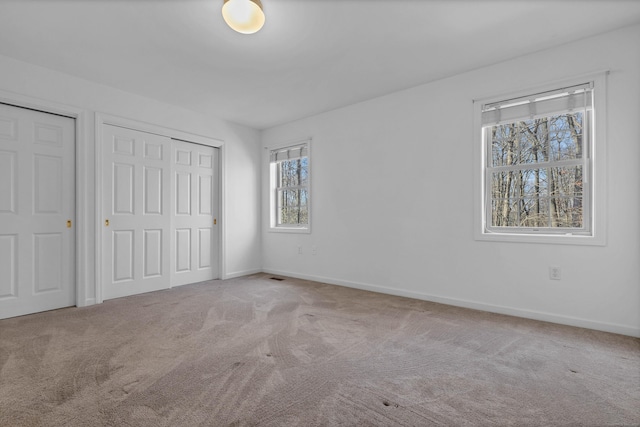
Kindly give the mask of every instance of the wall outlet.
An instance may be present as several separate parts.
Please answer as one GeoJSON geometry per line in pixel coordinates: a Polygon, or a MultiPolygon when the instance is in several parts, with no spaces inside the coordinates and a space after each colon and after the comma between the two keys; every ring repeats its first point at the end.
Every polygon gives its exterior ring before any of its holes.
{"type": "Polygon", "coordinates": [[[298,246],[298,254],[303,254],[303,250],[302,246],[298,246]]]}
{"type": "Polygon", "coordinates": [[[317,246],[312,246],[312,255],[317,255],[317,246]]]}
{"type": "Polygon", "coordinates": [[[556,267],[550,266],[549,269],[549,278],[552,280],[561,280],[561,269],[560,267],[556,267]]]}

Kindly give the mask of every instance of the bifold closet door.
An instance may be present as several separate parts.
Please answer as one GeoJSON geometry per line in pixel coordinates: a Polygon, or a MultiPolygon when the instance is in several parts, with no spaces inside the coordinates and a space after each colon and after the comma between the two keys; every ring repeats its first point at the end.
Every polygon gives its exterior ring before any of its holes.
{"type": "Polygon", "coordinates": [[[181,285],[219,278],[218,265],[218,149],[208,146],[174,140],[172,155],[172,235],[173,241],[171,253],[172,286],[181,285]]]}
{"type": "Polygon", "coordinates": [[[0,319],[75,305],[75,120],[71,118],[0,104],[0,319]]]}
{"type": "Polygon", "coordinates": [[[102,277],[103,298],[108,299],[170,288],[170,200],[171,140],[166,137],[105,124],[103,130],[103,172],[102,277]]]}

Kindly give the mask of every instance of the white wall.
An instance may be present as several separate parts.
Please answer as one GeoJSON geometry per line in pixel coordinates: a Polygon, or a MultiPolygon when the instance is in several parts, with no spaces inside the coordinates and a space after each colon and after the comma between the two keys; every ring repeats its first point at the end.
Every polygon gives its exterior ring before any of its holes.
{"type": "MultiPolygon", "coordinates": [[[[527,56],[266,130],[262,135],[263,147],[312,136],[312,231],[311,235],[268,233],[268,207],[263,197],[263,265],[264,271],[551,321],[640,336],[640,179],[638,175],[640,122],[640,26],[634,26],[527,56]],[[516,91],[583,74],[607,69],[612,70],[608,78],[608,165],[607,188],[608,240],[606,246],[579,246],[475,241],[473,232],[474,196],[472,100],[516,91]],[[562,267],[562,281],[548,279],[548,265],[562,267]],[[440,206],[447,206],[447,213],[442,216],[440,206]],[[303,255],[296,253],[299,244],[303,247],[303,255]],[[317,255],[312,254],[312,246],[317,246],[317,255]]],[[[263,193],[267,191],[266,157],[263,149],[263,193]]]]}
{"type": "MultiPolygon", "coordinates": [[[[98,112],[122,117],[163,127],[223,140],[226,160],[224,178],[226,183],[225,196],[226,224],[220,224],[224,229],[226,255],[221,271],[228,277],[259,271],[261,266],[260,241],[260,158],[258,146],[259,133],[254,130],[136,95],[128,93],[58,72],[0,56],[0,90],[3,99],[35,98],[36,104],[50,102],[78,108],[84,111],[87,121],[84,134],[77,138],[86,151],[83,161],[90,165],[86,183],[87,192],[77,203],[85,202],[84,206],[89,213],[96,212],[93,197],[95,177],[92,173],[95,153],[94,113],[98,112]]],[[[94,231],[96,218],[91,213],[87,224],[77,224],[89,230],[86,243],[88,264],[84,267],[84,277],[78,278],[78,286],[82,287],[83,301],[78,301],[78,305],[91,304],[95,295],[94,231]]]]}

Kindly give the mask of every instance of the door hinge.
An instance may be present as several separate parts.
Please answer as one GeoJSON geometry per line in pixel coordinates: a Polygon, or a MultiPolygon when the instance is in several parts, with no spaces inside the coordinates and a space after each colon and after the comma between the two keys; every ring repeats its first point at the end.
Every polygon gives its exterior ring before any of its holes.
{"type": "Polygon", "coordinates": [[[66,222],[66,226],[67,228],[71,228],[72,226],[72,220],[67,220],[66,222]]]}
{"type": "Polygon", "coordinates": [[[110,224],[110,223],[109,219],[106,219],[105,222],[105,226],[109,226],[110,224]]]}

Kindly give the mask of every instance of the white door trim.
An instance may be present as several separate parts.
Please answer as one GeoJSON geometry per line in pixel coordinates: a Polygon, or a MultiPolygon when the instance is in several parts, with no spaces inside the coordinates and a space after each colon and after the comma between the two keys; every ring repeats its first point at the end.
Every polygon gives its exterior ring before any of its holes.
{"type": "Polygon", "coordinates": [[[95,304],[94,298],[87,297],[87,284],[92,282],[89,276],[89,268],[88,245],[89,229],[88,225],[90,221],[86,183],[88,178],[90,161],[87,157],[86,136],[86,124],[87,110],[67,105],[5,91],[0,90],[0,102],[5,104],[68,117],[75,120],[75,173],[76,179],[75,188],[76,204],[75,209],[76,213],[75,238],[76,251],[75,256],[75,304],[79,307],[95,304]]]}
{"type": "Polygon", "coordinates": [[[146,132],[184,141],[220,148],[219,189],[220,222],[219,256],[220,278],[224,278],[226,274],[225,263],[226,222],[225,195],[225,166],[226,162],[225,153],[225,144],[223,140],[147,123],[133,120],[118,116],[96,112],[94,129],[95,135],[95,161],[94,165],[96,181],[95,188],[95,227],[94,231],[95,245],[95,303],[103,303],[102,262],[102,248],[103,184],[103,177],[102,132],[104,124],[128,128],[137,131],[146,132]]]}

